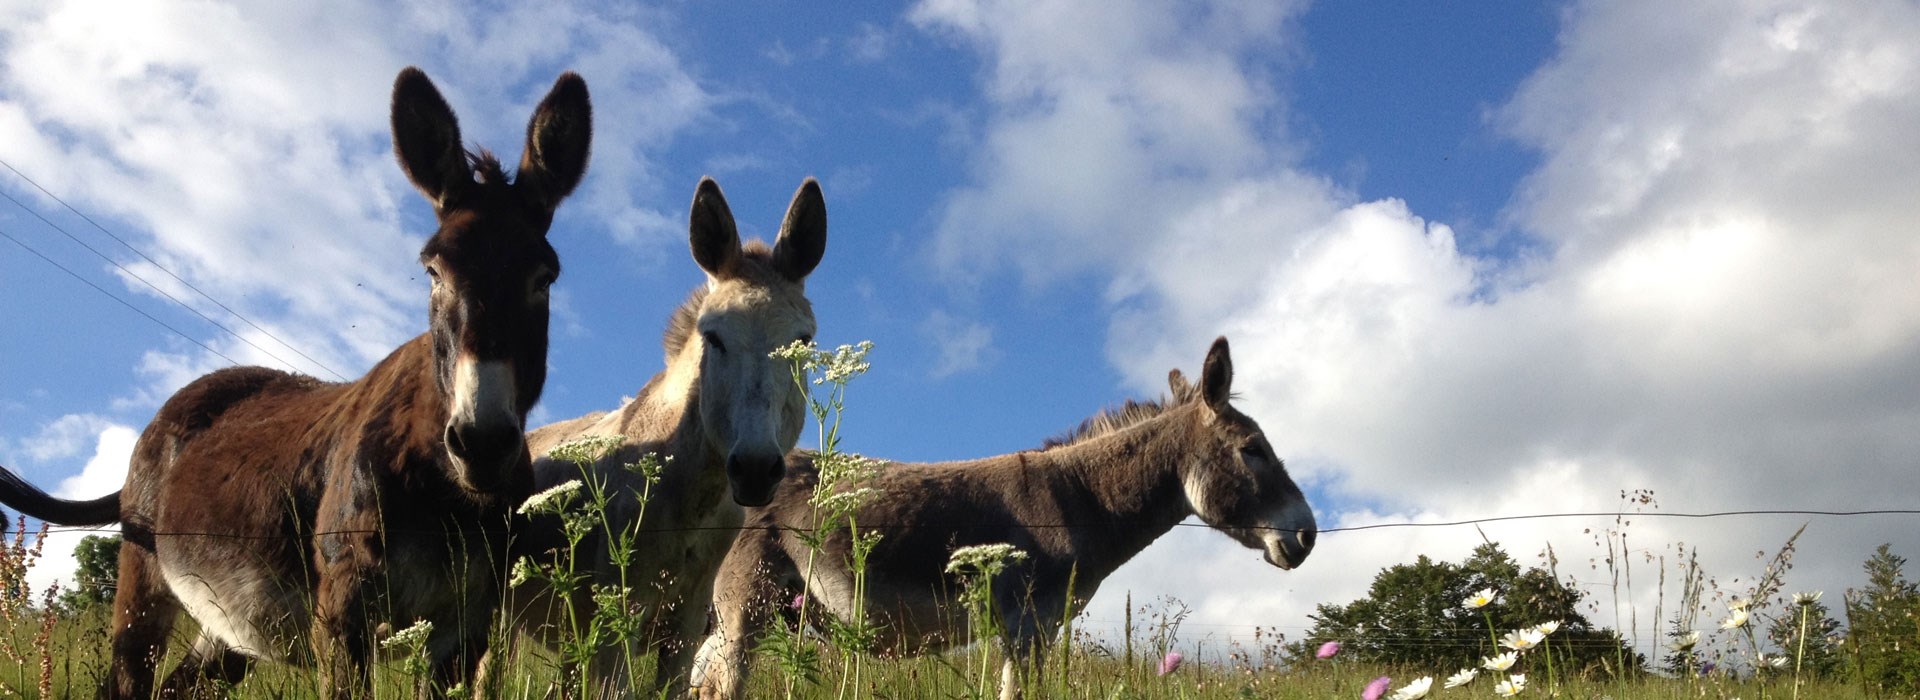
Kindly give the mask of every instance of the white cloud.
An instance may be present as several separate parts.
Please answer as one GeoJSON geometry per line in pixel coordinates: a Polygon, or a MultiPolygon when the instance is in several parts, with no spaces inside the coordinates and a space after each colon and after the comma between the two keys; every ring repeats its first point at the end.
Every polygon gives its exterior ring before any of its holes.
{"type": "MultiPolygon", "coordinates": [[[[51,493],[57,497],[72,499],[93,499],[121,489],[138,434],[134,428],[98,421],[96,431],[92,436],[93,452],[78,475],[63,480],[51,493]]],[[[42,544],[41,557],[28,573],[27,579],[32,591],[42,591],[57,582],[64,591],[71,587],[76,564],[73,552],[80,540],[89,535],[112,535],[112,529],[99,532],[63,529],[49,533],[42,544]]],[[[19,525],[15,522],[8,524],[10,528],[19,525]]]]}
{"type": "MultiPolygon", "coordinates": [[[[395,166],[387,133],[388,86],[400,66],[422,63],[457,110],[466,139],[517,160],[530,110],[562,68],[587,76],[595,98],[597,130],[591,176],[561,213],[646,250],[679,236],[667,217],[635,201],[658,190],[645,149],[657,147],[705,113],[712,101],[649,30],[645,11],[551,3],[472,14],[446,4],[394,8],[378,3],[329,2],[242,6],[202,3],[152,3],[109,10],[86,2],[9,7],[0,45],[0,156],[76,206],[100,216],[163,265],[349,378],[419,330],[425,294],[412,263],[431,218],[395,166]]],[[[303,371],[331,376],[181,286],[143,261],[127,267],[303,371]]],[[[253,347],[226,336],[202,339],[237,361],[284,365],[253,347]]],[[[152,294],[146,285],[127,279],[129,289],[152,294]]],[[[151,391],[164,397],[176,384],[151,391]]]]}
{"type": "MultiPolygon", "coordinates": [[[[1515,193],[1512,222],[1549,245],[1540,259],[1480,260],[1457,250],[1451,231],[1392,200],[1364,202],[1289,163],[1278,98],[1261,91],[1255,42],[1237,30],[1114,4],[1083,25],[1067,3],[996,8],[961,1],[925,3],[914,15],[922,25],[958,34],[985,56],[990,110],[974,183],[951,195],[938,231],[941,261],[1016,265],[1031,285],[1080,271],[1111,277],[1109,355],[1140,390],[1153,392],[1170,366],[1195,369],[1212,335],[1232,338],[1242,408],[1262,422],[1299,479],[1324,496],[1322,525],[1616,508],[1620,490],[1651,487],[1665,510],[1910,507],[1903,497],[1920,490],[1920,409],[1910,391],[1920,377],[1920,174],[1903,154],[1920,153],[1920,49],[1907,39],[1920,29],[1920,10],[1901,2],[1846,5],[1595,3],[1569,9],[1558,52],[1497,113],[1497,124],[1540,153],[1541,164],[1515,193]],[[1188,121],[1164,118],[1182,88],[1209,95],[1188,121]]],[[[1304,625],[1312,604],[1361,596],[1373,571],[1421,553],[1458,561],[1479,539],[1468,529],[1332,533],[1300,572],[1275,573],[1223,538],[1185,528],[1120,572],[1105,591],[1176,592],[1198,608],[1194,623],[1304,625]]],[[[1777,547],[1799,522],[1646,520],[1633,526],[1645,557],[1680,539],[1701,546],[1702,561],[1730,587],[1759,573],[1751,552],[1777,547]]],[[[1883,539],[1911,554],[1920,539],[1848,523],[1815,521],[1789,586],[1837,590],[1858,581],[1857,564],[1883,539]]],[[[1485,528],[1524,561],[1547,541],[1563,556],[1590,543],[1592,522],[1528,521],[1485,528]]]]}
{"type": "Polygon", "coordinates": [[[28,459],[39,462],[70,458],[79,455],[100,431],[113,423],[105,417],[92,414],[73,414],[60,417],[44,425],[37,434],[20,440],[17,447],[28,459]]]}
{"type": "Polygon", "coordinates": [[[920,327],[922,337],[935,346],[937,357],[930,375],[937,379],[978,369],[991,361],[994,354],[992,329],[981,322],[957,318],[942,310],[934,310],[920,327]]]}

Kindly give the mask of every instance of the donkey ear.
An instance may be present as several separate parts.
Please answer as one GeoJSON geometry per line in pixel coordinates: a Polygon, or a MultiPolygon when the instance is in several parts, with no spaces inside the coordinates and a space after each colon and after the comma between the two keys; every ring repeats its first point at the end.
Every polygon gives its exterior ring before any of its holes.
{"type": "Polygon", "coordinates": [[[1233,371],[1227,339],[1222,335],[1214,341],[1204,363],[1201,381],[1201,391],[1205,402],[1217,412],[1222,411],[1228,407],[1230,397],[1233,371]]]}
{"type": "Polygon", "coordinates": [[[472,172],[467,160],[456,119],[451,109],[424,72],[413,66],[400,71],[394,86],[391,104],[391,125],[395,150],[401,167],[411,182],[439,209],[444,207],[460,189],[471,184],[472,172]]]}
{"type": "Polygon", "coordinates": [[[1179,403],[1187,399],[1193,392],[1193,387],[1178,368],[1170,370],[1168,377],[1169,390],[1173,403],[1179,403]]]}
{"type": "Polygon", "coordinates": [[[800,282],[817,266],[824,254],[827,236],[827,219],[824,199],[817,181],[809,176],[803,183],[795,195],[786,214],[772,254],[773,267],[790,281],[800,282]]]}
{"type": "Polygon", "coordinates": [[[741,253],[741,245],[734,218],[717,183],[711,177],[703,177],[698,186],[692,205],[690,227],[690,244],[693,257],[703,270],[715,278],[725,278],[733,273],[733,269],[741,253]]]}
{"type": "Polygon", "coordinates": [[[517,177],[519,185],[526,188],[540,205],[551,211],[579,184],[587,168],[592,128],[591,107],[586,82],[572,71],[562,74],[534,112],[529,124],[526,142],[517,177]]]}

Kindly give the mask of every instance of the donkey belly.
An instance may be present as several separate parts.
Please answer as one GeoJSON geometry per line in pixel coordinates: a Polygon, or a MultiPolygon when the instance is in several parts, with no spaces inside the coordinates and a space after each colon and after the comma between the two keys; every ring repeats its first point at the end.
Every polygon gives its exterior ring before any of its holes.
{"type": "Polygon", "coordinates": [[[156,547],[164,579],[177,600],[200,625],[203,633],[220,639],[244,655],[300,664],[310,657],[307,636],[309,615],[304,588],[299,581],[285,581],[282,568],[262,565],[253,553],[228,548],[222,557],[218,550],[189,549],[162,539],[156,547]]]}

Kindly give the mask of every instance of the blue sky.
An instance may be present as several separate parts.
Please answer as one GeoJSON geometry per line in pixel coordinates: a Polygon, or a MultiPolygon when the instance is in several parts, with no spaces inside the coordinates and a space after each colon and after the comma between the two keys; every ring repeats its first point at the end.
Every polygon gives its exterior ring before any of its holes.
{"type": "MultiPolygon", "coordinates": [[[[894,459],[956,459],[1031,447],[1109,404],[1160,392],[1168,368],[1195,370],[1214,335],[1233,339],[1241,407],[1265,425],[1327,526],[1614,508],[1623,489],[1654,488],[1662,509],[1913,507],[1920,442],[1920,197],[1920,49],[1911,45],[1920,10],[1900,2],[1516,3],[1008,3],[932,0],[907,7],[809,9],[784,4],[390,8],[374,3],[149,6],[102,16],[84,3],[0,2],[0,157],[197,287],[335,371],[354,376],[424,326],[425,282],[412,260],[431,216],[394,167],[385,130],[387,89],[401,66],[423,66],[452,101],[469,142],[516,154],[527,112],[560,70],[579,70],[594,93],[597,129],[591,172],[550,233],[567,270],[556,288],[550,380],[536,420],[613,408],[661,365],[658,337],[667,314],[701,278],[685,250],[686,205],[700,175],[718,178],[746,235],[769,237],[799,180],[819,176],[829,205],[830,247],[809,285],[825,344],[874,340],[874,371],[853,387],[848,446],[894,459]]],[[[0,250],[0,463],[74,497],[113,489],[132,436],[173,388],[227,361],[277,362],[121,273],[38,219],[40,215],[304,371],[330,376],[178,284],[8,171],[1,175],[0,229],[188,336],[176,335],[6,240],[0,250]]],[[[1302,626],[1313,604],[1357,597],[1377,568],[1422,554],[1458,560],[1481,536],[1461,528],[1330,535],[1301,571],[1279,573],[1217,534],[1182,528],[1108,583],[1094,618],[1114,619],[1120,591],[1186,600],[1195,635],[1302,626]]],[[[1730,588],[1760,573],[1751,552],[1780,545],[1799,520],[1634,524],[1651,563],[1692,542],[1730,588]]],[[[1789,587],[1841,589],[1876,543],[1917,544],[1900,521],[1816,521],[1789,587]]],[[[1566,562],[1588,558],[1594,523],[1555,520],[1486,528],[1524,560],[1550,542],[1566,562]]],[[[1620,601],[1652,609],[1652,589],[1620,601]]]]}

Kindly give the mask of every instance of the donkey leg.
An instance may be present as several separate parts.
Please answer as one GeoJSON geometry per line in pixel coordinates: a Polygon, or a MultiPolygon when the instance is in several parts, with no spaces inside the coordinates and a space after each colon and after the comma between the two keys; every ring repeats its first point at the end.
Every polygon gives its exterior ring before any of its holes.
{"type": "Polygon", "coordinates": [[[211,698],[224,696],[226,688],[237,684],[243,680],[251,664],[250,658],[234,650],[222,640],[203,632],[196,640],[188,655],[169,675],[160,690],[160,698],[211,698]]]}
{"type": "Polygon", "coordinates": [[[323,699],[346,700],[369,696],[371,689],[370,663],[372,630],[368,623],[369,581],[375,577],[356,571],[350,573],[337,569],[330,571],[323,569],[319,574],[310,637],[319,684],[319,697],[323,699]]]}
{"type": "Polygon", "coordinates": [[[704,700],[737,700],[745,697],[750,652],[774,616],[773,611],[781,608],[801,590],[797,586],[789,590],[780,584],[791,564],[777,546],[761,533],[742,533],[723,562],[714,584],[712,629],[697,651],[690,674],[690,682],[695,695],[704,700]]]}
{"type": "Polygon", "coordinates": [[[155,553],[130,542],[123,542],[121,546],[111,645],[112,653],[110,672],[100,695],[109,700],[147,700],[151,699],[155,668],[164,652],[164,646],[181,608],[162,579],[155,553]]]}

